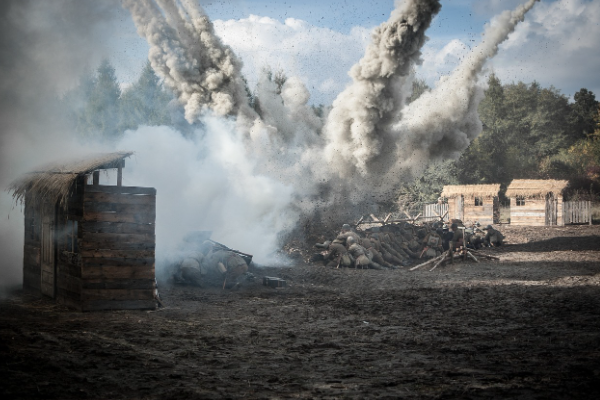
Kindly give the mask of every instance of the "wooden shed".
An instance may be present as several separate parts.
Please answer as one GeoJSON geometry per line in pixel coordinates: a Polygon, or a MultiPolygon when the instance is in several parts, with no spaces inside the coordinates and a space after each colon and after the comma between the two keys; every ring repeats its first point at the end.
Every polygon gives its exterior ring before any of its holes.
{"type": "Polygon", "coordinates": [[[555,225],[564,226],[563,210],[563,192],[569,182],[565,180],[513,180],[507,189],[506,196],[510,198],[510,225],[547,226],[555,225]]]}
{"type": "Polygon", "coordinates": [[[152,309],[156,307],[155,290],[155,211],[156,188],[122,186],[122,170],[126,158],[130,156],[131,152],[94,155],[78,161],[53,164],[27,174],[13,183],[10,189],[17,201],[24,202],[25,230],[23,273],[23,287],[40,293],[81,311],[116,309],[152,309]],[[116,182],[112,185],[100,185],[100,172],[110,176],[108,170],[116,171],[116,182]]]}
{"type": "Polygon", "coordinates": [[[448,219],[459,219],[465,222],[479,222],[483,225],[498,223],[500,218],[499,203],[498,195],[500,188],[500,184],[482,184],[478,185],[448,185],[444,186],[441,196],[447,198],[448,206],[448,219]]]}

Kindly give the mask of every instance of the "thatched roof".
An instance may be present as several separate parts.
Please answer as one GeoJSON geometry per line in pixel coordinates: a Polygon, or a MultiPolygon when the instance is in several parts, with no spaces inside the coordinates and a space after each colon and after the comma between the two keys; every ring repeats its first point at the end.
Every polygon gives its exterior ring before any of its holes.
{"type": "Polygon", "coordinates": [[[507,189],[506,196],[511,197],[521,196],[526,197],[544,197],[551,192],[559,196],[567,186],[569,181],[563,180],[513,180],[507,189]]]}
{"type": "Polygon", "coordinates": [[[497,196],[500,189],[500,184],[481,184],[477,185],[445,185],[440,196],[450,198],[460,195],[467,197],[493,197],[497,196]]]}
{"type": "Polygon", "coordinates": [[[8,189],[13,194],[13,198],[18,202],[23,201],[27,192],[34,203],[40,203],[44,201],[57,202],[62,206],[66,207],[68,197],[70,196],[73,187],[73,183],[78,176],[89,174],[96,170],[103,169],[117,168],[121,164],[123,159],[133,154],[132,152],[117,152],[113,153],[93,154],[81,159],[62,162],[56,162],[39,168],[26,174],[18,179],[12,182],[8,189]]]}

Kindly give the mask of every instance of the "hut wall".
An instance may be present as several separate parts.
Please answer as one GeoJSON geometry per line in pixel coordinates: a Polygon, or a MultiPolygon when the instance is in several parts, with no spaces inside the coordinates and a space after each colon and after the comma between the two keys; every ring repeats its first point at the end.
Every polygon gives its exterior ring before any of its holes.
{"type": "Polygon", "coordinates": [[[475,205],[475,197],[464,197],[464,217],[463,222],[474,222],[478,221],[483,225],[494,224],[494,210],[495,199],[492,197],[479,197],[482,201],[482,205],[475,205]]]}
{"type": "Polygon", "coordinates": [[[155,210],[156,190],[152,188],[105,186],[85,186],[83,198],[83,213],[78,232],[78,243],[81,278],[81,310],[130,309],[153,309],[156,305],[154,298],[155,282],[155,210]]]}
{"type": "Polygon", "coordinates": [[[83,189],[85,184],[84,177],[80,177],[74,183],[71,196],[69,197],[67,210],[59,209],[57,215],[56,244],[57,248],[57,264],[56,268],[57,278],[57,301],[73,308],[81,309],[81,271],[78,253],[78,240],[77,242],[79,224],[83,215],[83,189]]]}
{"type": "Polygon", "coordinates": [[[23,289],[39,292],[41,291],[41,214],[39,209],[33,206],[33,203],[30,198],[26,197],[25,201],[24,216],[25,214],[24,241],[23,276],[23,289]]]}
{"type": "Polygon", "coordinates": [[[512,197],[510,200],[510,219],[511,217],[510,225],[544,226],[546,223],[546,199],[536,199],[526,198],[524,205],[517,206],[516,198],[512,197]]]}

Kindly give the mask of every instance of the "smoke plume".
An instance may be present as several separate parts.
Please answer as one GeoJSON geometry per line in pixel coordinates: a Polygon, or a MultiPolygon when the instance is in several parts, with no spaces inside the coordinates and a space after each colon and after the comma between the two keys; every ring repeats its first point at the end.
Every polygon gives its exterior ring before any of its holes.
{"type": "Polygon", "coordinates": [[[130,11],[139,34],[147,40],[150,46],[149,57],[152,67],[170,89],[174,91],[185,110],[185,117],[190,124],[196,122],[203,111],[210,110],[219,116],[253,117],[253,113],[247,104],[245,89],[241,74],[241,62],[229,47],[224,45],[215,34],[213,25],[196,1],[182,0],[180,4],[174,0],[124,0],[123,5],[130,11]]]}
{"type": "Polygon", "coordinates": [[[420,61],[421,49],[426,40],[425,32],[430,25],[433,18],[439,11],[441,6],[438,0],[408,0],[397,4],[388,21],[374,30],[371,43],[368,47],[365,56],[349,71],[353,82],[335,100],[327,122],[326,133],[328,142],[326,152],[327,161],[336,164],[336,168],[347,179],[357,171],[363,175],[369,175],[369,162],[380,155],[381,151],[387,144],[382,134],[392,118],[402,106],[407,95],[404,86],[411,70],[420,61]]]}

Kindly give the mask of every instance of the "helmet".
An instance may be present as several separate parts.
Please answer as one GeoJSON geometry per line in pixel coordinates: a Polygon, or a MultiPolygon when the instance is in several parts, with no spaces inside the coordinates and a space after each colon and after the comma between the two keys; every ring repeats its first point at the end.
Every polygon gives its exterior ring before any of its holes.
{"type": "Polygon", "coordinates": [[[354,243],[355,243],[355,238],[353,236],[349,236],[348,238],[347,236],[346,242],[349,246],[350,245],[354,243]]]}
{"type": "Polygon", "coordinates": [[[477,221],[475,224],[478,228],[479,227],[481,226],[480,222],[477,221]]]}
{"type": "Polygon", "coordinates": [[[493,229],[492,225],[488,225],[486,228],[486,230],[488,230],[493,229]]]}
{"type": "Polygon", "coordinates": [[[342,226],[342,230],[350,230],[351,228],[349,224],[343,224],[342,226]]]}
{"type": "Polygon", "coordinates": [[[442,227],[443,230],[448,230],[448,228],[447,224],[444,224],[442,227]]]}

